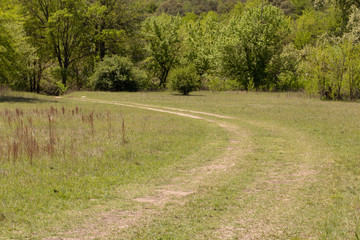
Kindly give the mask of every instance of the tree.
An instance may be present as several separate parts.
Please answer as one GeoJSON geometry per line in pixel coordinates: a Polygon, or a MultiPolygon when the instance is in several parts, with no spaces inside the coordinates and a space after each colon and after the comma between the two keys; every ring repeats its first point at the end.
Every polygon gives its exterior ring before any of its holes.
{"type": "Polygon", "coordinates": [[[87,6],[84,1],[80,0],[20,0],[26,12],[29,16],[25,26],[26,31],[32,39],[32,43],[37,47],[39,56],[45,55],[49,55],[54,59],[56,59],[61,72],[62,83],[66,86],[69,73],[68,72],[70,66],[76,61],[90,54],[91,49],[88,41],[87,26],[85,15],[87,6]]]}
{"type": "Polygon", "coordinates": [[[130,42],[134,43],[133,35],[137,36],[138,38],[136,29],[139,27],[139,23],[143,18],[142,11],[142,7],[134,1],[120,0],[88,0],[89,4],[89,7],[87,15],[92,26],[92,32],[93,34],[92,41],[95,46],[97,57],[102,61],[106,54],[124,54],[125,49],[123,48],[130,42]]]}
{"type": "Polygon", "coordinates": [[[352,7],[352,11],[349,17],[349,20],[346,28],[346,32],[344,35],[345,38],[350,40],[351,41],[355,44],[356,44],[360,43],[360,9],[354,6],[352,7]]]}
{"type": "Polygon", "coordinates": [[[15,70],[14,64],[16,60],[16,54],[13,45],[11,37],[4,26],[0,20],[0,82],[1,84],[5,84],[9,83],[12,77],[11,75],[14,74],[15,70]]]}
{"type": "Polygon", "coordinates": [[[335,0],[336,6],[339,11],[342,19],[342,30],[344,31],[347,25],[351,12],[352,6],[359,7],[360,7],[360,1],[358,0],[335,0]]]}
{"type": "Polygon", "coordinates": [[[360,97],[360,9],[354,6],[353,5],[349,19],[348,24],[346,29],[347,31],[343,38],[344,38],[348,54],[347,61],[346,63],[348,67],[348,78],[349,96],[351,100],[355,99],[360,97]]]}
{"type": "Polygon", "coordinates": [[[182,15],[185,13],[183,7],[183,2],[181,2],[177,0],[167,0],[163,2],[159,5],[159,6],[157,10],[160,13],[164,13],[176,16],[177,15],[179,14],[182,15]]]}
{"type": "Polygon", "coordinates": [[[293,5],[294,10],[294,14],[301,15],[304,10],[311,10],[313,8],[311,0],[290,0],[292,7],[293,5]]]}
{"type": "Polygon", "coordinates": [[[178,31],[180,24],[180,17],[175,17],[165,14],[159,15],[161,16],[148,18],[143,22],[142,30],[146,43],[147,50],[149,55],[146,61],[147,62],[149,71],[159,80],[159,87],[164,87],[167,81],[167,78],[170,71],[178,62],[180,53],[179,52],[181,42],[178,31]]]}
{"type": "Polygon", "coordinates": [[[360,45],[348,40],[346,41],[345,39],[344,44],[346,56],[345,63],[347,69],[345,76],[345,89],[347,89],[347,96],[350,100],[359,99],[360,97],[360,45]]]}
{"type": "Polygon", "coordinates": [[[34,58],[35,49],[27,42],[27,38],[22,25],[23,19],[17,4],[7,1],[0,1],[0,83],[9,85],[17,88],[26,89],[28,85],[27,76],[31,70],[31,62],[34,58]]]}
{"type": "Polygon", "coordinates": [[[229,24],[225,30],[220,46],[220,59],[223,73],[229,77],[235,79],[246,89],[253,87],[256,89],[269,89],[269,87],[277,82],[277,76],[280,72],[276,74],[269,74],[269,69],[273,70],[277,60],[282,51],[284,41],[289,33],[289,23],[281,10],[271,5],[265,5],[257,7],[252,7],[248,9],[241,15],[236,15],[231,19],[229,24]]]}
{"type": "Polygon", "coordinates": [[[304,65],[305,67],[305,72],[303,76],[308,82],[308,91],[319,93],[321,98],[331,100],[355,99],[360,97],[360,46],[345,37],[346,38],[338,38],[322,39],[322,42],[317,44],[317,46],[312,48],[304,65]]]}
{"type": "Polygon", "coordinates": [[[201,76],[208,72],[211,69],[215,68],[216,55],[215,53],[216,49],[216,45],[217,39],[220,33],[220,27],[221,27],[218,14],[214,12],[208,12],[203,18],[197,21],[189,21],[186,25],[186,36],[184,39],[184,56],[187,62],[195,65],[195,68],[198,74],[201,76]]]}
{"type": "Polygon", "coordinates": [[[328,16],[330,15],[319,11],[313,10],[307,10],[295,21],[293,30],[294,36],[294,44],[297,49],[301,49],[310,43],[315,44],[317,37],[329,31],[332,24],[331,21],[334,21],[334,18],[330,19],[328,16]]]}

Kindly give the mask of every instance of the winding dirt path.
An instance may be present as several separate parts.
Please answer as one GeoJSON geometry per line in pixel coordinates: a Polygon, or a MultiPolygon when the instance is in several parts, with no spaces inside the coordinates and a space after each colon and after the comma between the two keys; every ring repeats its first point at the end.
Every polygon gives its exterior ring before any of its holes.
{"type": "Polygon", "coordinates": [[[107,104],[153,111],[206,121],[217,125],[230,133],[231,138],[223,155],[216,159],[200,167],[181,172],[181,176],[174,178],[167,185],[158,186],[153,195],[138,197],[130,200],[139,203],[138,208],[128,211],[123,211],[115,209],[109,211],[105,211],[89,221],[79,228],[65,233],[59,234],[63,236],[47,238],[45,239],[50,240],[95,239],[105,239],[115,235],[121,236],[123,230],[135,225],[148,221],[152,215],[157,216],[159,208],[163,208],[166,204],[173,203],[182,205],[187,201],[186,196],[196,194],[200,186],[218,174],[224,174],[237,163],[243,155],[250,151],[249,146],[249,137],[244,129],[238,127],[223,120],[236,119],[232,117],[205,112],[188,110],[176,108],[155,106],[135,103],[123,102],[117,102],[93,99],[82,97],[83,98],[71,99],[77,101],[107,104]]]}
{"type": "MultiPolygon", "coordinates": [[[[244,167],[244,172],[249,164],[244,158],[247,154],[253,154],[258,151],[253,142],[253,133],[236,123],[238,119],[228,116],[199,111],[195,111],[177,108],[156,106],[136,103],[99,100],[84,97],[71,100],[115,105],[165,113],[209,122],[217,125],[229,133],[230,139],[223,154],[219,157],[202,166],[185,171],[165,185],[157,186],[153,194],[127,199],[137,204],[126,212],[118,209],[105,210],[91,219],[80,227],[69,232],[62,233],[58,236],[45,239],[54,240],[87,239],[121,239],[122,234],[132,226],[145,225],[154,219],[160,217],[160,210],[169,204],[183,205],[188,201],[190,196],[197,194],[201,187],[209,183],[215,178],[229,173],[240,162],[244,167]]],[[[316,151],[306,137],[300,132],[294,132],[282,126],[272,126],[257,122],[247,122],[247,124],[268,131],[276,131],[276,136],[273,140],[278,142],[273,149],[269,148],[268,150],[285,154],[294,154],[295,160],[284,165],[283,162],[274,160],[265,164],[257,174],[257,178],[244,188],[242,196],[239,196],[239,203],[242,203],[241,211],[235,212],[232,218],[224,220],[215,234],[217,239],[276,239],[280,236],[285,236],[284,225],[288,228],[294,227],[292,222],[288,222],[297,212],[288,211],[289,209],[303,207],[294,197],[302,188],[310,186],[316,179],[319,170],[313,165],[311,155],[316,151]],[[297,156],[297,147],[305,151],[302,156],[297,156]],[[295,138],[290,145],[284,139],[295,138]]],[[[304,237],[312,236],[304,233],[304,237]]]]}

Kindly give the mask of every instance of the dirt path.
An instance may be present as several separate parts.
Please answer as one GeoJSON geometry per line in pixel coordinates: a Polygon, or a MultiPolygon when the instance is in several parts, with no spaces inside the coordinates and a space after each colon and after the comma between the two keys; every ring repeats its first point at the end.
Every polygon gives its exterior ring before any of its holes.
{"type": "MultiPolygon", "coordinates": [[[[274,143],[265,151],[273,151],[278,155],[266,162],[259,163],[259,168],[255,180],[247,185],[238,200],[241,207],[228,218],[223,221],[219,228],[215,230],[216,239],[277,239],[282,236],[288,236],[285,228],[296,228],[295,223],[288,220],[299,213],[297,209],[306,208],[295,196],[301,194],[301,190],[311,185],[316,179],[319,169],[313,165],[311,155],[316,151],[306,137],[300,132],[294,132],[282,126],[273,126],[249,121],[248,124],[264,131],[275,132],[272,139],[274,143]],[[291,158],[293,153],[294,161],[282,160],[283,156],[291,158]],[[292,142],[294,138],[297,142],[292,142]]],[[[165,113],[209,122],[217,125],[229,133],[231,137],[223,154],[217,158],[203,166],[181,172],[180,176],[173,179],[167,184],[155,187],[153,194],[127,199],[137,204],[129,210],[124,211],[116,209],[106,210],[97,214],[79,228],[49,239],[55,240],[86,239],[122,239],[123,233],[133,226],[143,225],[145,226],[155,218],[160,218],[160,212],[166,205],[173,204],[180,206],[185,204],[189,198],[199,193],[201,186],[211,183],[214,178],[231,173],[233,168],[240,163],[244,166],[244,172],[249,164],[243,158],[248,154],[257,154],[258,149],[254,146],[252,132],[236,123],[236,118],[204,112],[167,107],[163,107],[127,102],[115,102],[85,98],[81,98],[72,100],[115,105],[165,113]]],[[[306,232],[300,235],[308,238],[306,232]]]]}
{"type": "Polygon", "coordinates": [[[170,203],[182,205],[187,201],[186,197],[193,194],[197,194],[198,188],[216,175],[225,173],[236,164],[236,163],[246,152],[250,151],[249,146],[249,138],[244,129],[240,129],[238,126],[222,121],[225,119],[235,119],[232,117],[204,112],[187,110],[178,108],[162,107],[134,103],[114,102],[87,98],[83,97],[78,99],[72,99],[77,101],[107,104],[128,107],[177,115],[183,117],[201,120],[216,124],[231,134],[231,138],[226,149],[222,156],[200,167],[181,172],[181,176],[173,179],[167,185],[158,186],[153,195],[149,196],[143,196],[128,200],[139,203],[136,209],[125,211],[114,209],[110,211],[106,210],[79,228],[66,233],[63,233],[58,237],[45,238],[49,240],[92,239],[105,239],[111,236],[121,236],[122,231],[134,225],[151,220],[152,215],[156,216],[158,211],[166,205],[170,203]]]}
{"type": "MultiPolygon", "coordinates": [[[[260,153],[255,158],[262,157],[261,152],[265,152],[273,157],[266,158],[264,153],[263,163],[259,163],[259,169],[256,179],[245,187],[242,195],[238,197],[238,202],[241,206],[238,212],[234,211],[236,217],[225,220],[218,231],[218,239],[315,239],[314,232],[311,232],[310,227],[305,225],[310,223],[303,217],[311,214],[308,203],[313,201],[317,193],[305,191],[316,185],[320,173],[324,167],[324,161],[314,162],[314,159],[321,159],[319,150],[309,137],[302,132],[291,129],[278,125],[265,124],[260,122],[252,122],[251,124],[262,131],[268,131],[272,137],[268,137],[269,147],[261,149],[262,145],[257,146],[254,154],[260,153]]],[[[315,219],[313,223],[312,227],[318,224],[315,219]]]]}

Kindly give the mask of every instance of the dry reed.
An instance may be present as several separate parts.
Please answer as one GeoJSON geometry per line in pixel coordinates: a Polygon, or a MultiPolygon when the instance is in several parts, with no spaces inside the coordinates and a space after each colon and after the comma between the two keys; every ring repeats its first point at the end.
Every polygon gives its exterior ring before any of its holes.
{"type": "Polygon", "coordinates": [[[127,143],[126,138],[125,119],[121,116],[121,128],[120,134],[114,134],[116,131],[112,122],[113,118],[110,111],[104,113],[92,111],[87,114],[78,107],[71,109],[65,109],[64,105],[59,110],[55,107],[51,106],[50,108],[44,109],[32,109],[27,111],[17,108],[13,110],[5,109],[0,112],[0,122],[6,126],[0,134],[0,161],[3,160],[11,161],[15,163],[21,161],[27,160],[29,164],[33,164],[35,159],[39,157],[51,157],[60,156],[65,159],[68,157],[72,158],[79,153],[79,147],[91,142],[96,139],[97,143],[105,135],[108,139],[107,144],[117,141],[115,136],[119,136],[119,141],[123,144],[127,143]]]}

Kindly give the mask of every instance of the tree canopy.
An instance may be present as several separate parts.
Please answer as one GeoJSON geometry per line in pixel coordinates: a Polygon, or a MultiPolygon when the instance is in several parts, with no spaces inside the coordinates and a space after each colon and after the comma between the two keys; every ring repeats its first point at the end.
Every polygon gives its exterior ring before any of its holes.
{"type": "MultiPolygon", "coordinates": [[[[101,65],[106,70],[106,64],[113,64],[116,59],[146,76],[146,81],[141,76],[141,89],[163,89],[167,87],[168,77],[172,72],[182,72],[178,69],[194,70],[196,75],[190,78],[200,80],[199,87],[205,89],[234,89],[263,91],[274,90],[305,90],[329,99],[357,99],[360,86],[357,65],[358,60],[360,5],[358,0],[336,0],[332,1],[316,0],[249,0],[245,1],[225,0],[74,0],[0,0],[0,82],[14,89],[54,94],[58,94],[63,89],[93,89],[93,80],[101,65]],[[319,84],[324,75],[327,83],[319,84]],[[314,52],[320,53],[315,57],[314,52]]],[[[134,90],[126,87],[120,87],[116,90],[134,90]]]]}

